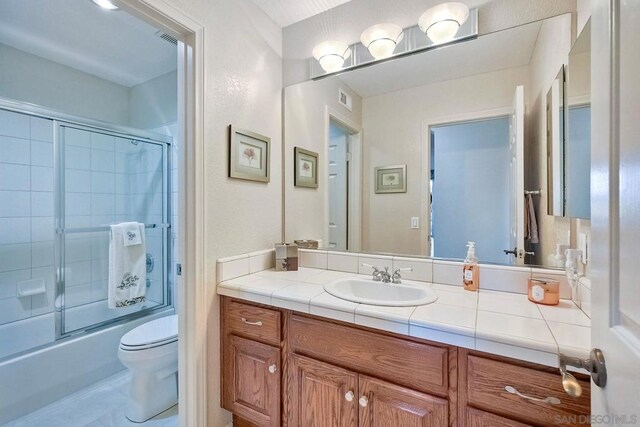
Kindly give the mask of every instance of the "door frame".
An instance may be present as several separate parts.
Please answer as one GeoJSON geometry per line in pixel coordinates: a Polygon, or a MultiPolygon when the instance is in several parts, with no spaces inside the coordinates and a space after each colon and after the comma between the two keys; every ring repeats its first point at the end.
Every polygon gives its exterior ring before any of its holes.
{"type": "Polygon", "coordinates": [[[214,280],[206,275],[205,260],[204,180],[204,27],[178,9],[162,0],[113,0],[114,5],[175,37],[178,41],[178,120],[181,138],[184,142],[183,159],[179,169],[180,178],[179,225],[182,237],[179,243],[182,255],[181,296],[178,300],[177,310],[180,316],[178,349],[179,353],[179,420],[181,426],[205,426],[207,418],[207,329],[206,284],[214,280]]]}
{"type": "MultiPolygon", "coordinates": [[[[325,131],[323,152],[320,160],[326,162],[328,158],[330,141],[330,124],[332,120],[346,129],[349,133],[349,144],[355,149],[353,150],[357,155],[352,156],[349,162],[348,171],[349,179],[348,186],[348,239],[349,251],[359,251],[361,247],[361,222],[362,200],[362,161],[361,157],[362,149],[362,130],[360,126],[337,111],[329,106],[325,104],[325,120],[324,127],[325,131]],[[358,191],[353,192],[351,186],[358,186],[358,191]]],[[[328,191],[324,191],[324,212],[323,245],[328,245],[329,239],[329,196],[328,191]]],[[[329,174],[327,173],[321,177],[323,188],[328,189],[329,183],[329,174]]]]}
{"type": "Polygon", "coordinates": [[[493,109],[476,111],[430,118],[426,118],[421,121],[421,203],[420,207],[421,211],[420,215],[424,225],[424,232],[421,239],[421,255],[426,256],[431,256],[430,237],[431,230],[430,222],[431,200],[429,169],[431,156],[431,128],[467,122],[488,120],[512,115],[512,106],[493,109]]]}

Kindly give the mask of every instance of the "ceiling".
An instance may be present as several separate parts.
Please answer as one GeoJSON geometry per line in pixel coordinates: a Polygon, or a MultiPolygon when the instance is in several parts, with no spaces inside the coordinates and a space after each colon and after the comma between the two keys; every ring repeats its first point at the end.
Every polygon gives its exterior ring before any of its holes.
{"type": "Polygon", "coordinates": [[[339,75],[339,78],[364,98],[413,87],[495,71],[527,65],[530,61],[542,22],[540,21],[529,24],[481,36],[474,40],[460,43],[359,69],[339,75]]]}
{"type": "Polygon", "coordinates": [[[0,0],[0,42],[15,48],[128,87],[133,86],[177,69],[177,47],[156,35],[157,29],[121,10],[111,11],[101,9],[89,0],[0,0]]]}
{"type": "Polygon", "coordinates": [[[253,2],[269,16],[280,26],[283,28],[311,17],[331,9],[342,4],[349,2],[351,0],[253,0],[253,2]]]}

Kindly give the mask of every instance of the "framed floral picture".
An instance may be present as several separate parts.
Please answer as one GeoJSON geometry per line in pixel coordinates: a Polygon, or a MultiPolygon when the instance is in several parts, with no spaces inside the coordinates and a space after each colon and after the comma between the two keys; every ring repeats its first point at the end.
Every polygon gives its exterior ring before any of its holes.
{"type": "Polygon", "coordinates": [[[379,194],[392,193],[407,193],[406,178],[406,165],[393,165],[395,166],[375,167],[375,193],[379,194]]]}
{"type": "Polygon", "coordinates": [[[298,187],[318,188],[318,153],[303,149],[298,147],[294,147],[294,185],[298,187]]]}
{"type": "Polygon", "coordinates": [[[239,129],[230,124],[229,159],[229,166],[228,177],[233,178],[263,182],[270,182],[270,138],[245,130],[239,129]]]}

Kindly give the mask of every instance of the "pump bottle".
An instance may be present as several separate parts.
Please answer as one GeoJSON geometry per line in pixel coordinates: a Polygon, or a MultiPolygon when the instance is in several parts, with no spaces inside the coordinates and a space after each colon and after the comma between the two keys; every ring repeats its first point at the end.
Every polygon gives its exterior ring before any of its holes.
{"type": "Polygon", "coordinates": [[[470,291],[477,291],[479,287],[479,268],[478,261],[475,254],[475,242],[469,241],[467,245],[467,254],[464,262],[463,271],[463,281],[464,289],[470,291]]]}

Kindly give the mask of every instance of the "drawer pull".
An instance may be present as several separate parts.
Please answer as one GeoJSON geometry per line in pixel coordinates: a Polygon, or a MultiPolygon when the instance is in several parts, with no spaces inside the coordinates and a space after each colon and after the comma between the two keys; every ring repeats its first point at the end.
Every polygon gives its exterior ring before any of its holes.
{"type": "Polygon", "coordinates": [[[352,402],[354,397],[354,393],[353,391],[349,391],[345,394],[345,398],[348,402],[352,402]]]}
{"type": "Polygon", "coordinates": [[[524,399],[537,402],[546,403],[554,405],[562,404],[559,398],[553,397],[547,397],[543,399],[525,395],[519,392],[515,387],[511,386],[505,386],[505,390],[510,393],[518,396],[524,399]]]}
{"type": "Polygon", "coordinates": [[[361,396],[359,400],[359,405],[364,408],[365,407],[367,406],[368,402],[368,398],[365,396],[361,396]]]}
{"type": "Polygon", "coordinates": [[[261,327],[263,326],[263,322],[261,321],[250,321],[243,317],[242,316],[241,321],[244,323],[248,325],[261,327]]]}
{"type": "Polygon", "coordinates": [[[268,366],[269,373],[274,374],[277,370],[277,368],[275,364],[268,366]]]}

